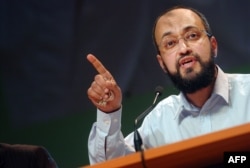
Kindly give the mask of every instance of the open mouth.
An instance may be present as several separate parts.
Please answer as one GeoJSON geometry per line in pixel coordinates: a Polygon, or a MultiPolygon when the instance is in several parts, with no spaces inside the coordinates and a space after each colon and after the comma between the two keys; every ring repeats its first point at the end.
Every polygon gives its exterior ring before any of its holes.
{"type": "Polygon", "coordinates": [[[195,62],[196,61],[195,57],[191,56],[186,56],[188,57],[185,57],[181,59],[180,58],[179,65],[181,66],[188,67],[192,66],[195,62]]]}

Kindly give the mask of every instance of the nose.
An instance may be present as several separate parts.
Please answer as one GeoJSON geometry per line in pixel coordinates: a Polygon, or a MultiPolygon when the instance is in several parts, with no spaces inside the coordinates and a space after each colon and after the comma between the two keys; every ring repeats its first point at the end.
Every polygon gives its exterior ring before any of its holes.
{"type": "Polygon", "coordinates": [[[180,54],[186,54],[186,53],[191,51],[191,49],[188,44],[186,40],[182,38],[180,39],[179,40],[178,45],[178,49],[177,49],[180,54]]]}

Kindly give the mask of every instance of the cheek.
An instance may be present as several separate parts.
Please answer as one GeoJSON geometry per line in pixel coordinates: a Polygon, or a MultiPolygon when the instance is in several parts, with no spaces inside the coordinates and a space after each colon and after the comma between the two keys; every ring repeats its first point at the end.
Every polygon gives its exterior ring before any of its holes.
{"type": "Polygon", "coordinates": [[[200,59],[204,61],[208,61],[209,60],[211,56],[211,52],[212,52],[210,43],[206,44],[208,43],[204,43],[204,44],[196,46],[194,46],[193,50],[196,54],[200,56],[200,59]]]}
{"type": "Polygon", "coordinates": [[[176,72],[177,71],[176,68],[176,64],[177,60],[175,59],[177,58],[174,54],[172,55],[164,55],[163,58],[164,58],[163,61],[168,70],[168,71],[172,72],[176,72]]]}

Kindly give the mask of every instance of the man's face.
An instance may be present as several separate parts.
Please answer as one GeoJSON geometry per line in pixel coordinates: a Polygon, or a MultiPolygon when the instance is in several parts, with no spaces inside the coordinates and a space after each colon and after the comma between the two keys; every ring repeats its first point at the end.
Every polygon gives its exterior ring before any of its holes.
{"type": "Polygon", "coordinates": [[[176,9],[164,15],[159,19],[155,29],[155,37],[160,53],[157,58],[163,70],[168,73],[170,77],[176,86],[182,91],[187,93],[191,93],[201,88],[206,86],[210,83],[214,76],[215,70],[213,58],[216,54],[217,50],[217,44],[215,39],[213,36],[210,40],[206,34],[204,26],[200,18],[196,14],[189,10],[185,9],[176,9]]]}

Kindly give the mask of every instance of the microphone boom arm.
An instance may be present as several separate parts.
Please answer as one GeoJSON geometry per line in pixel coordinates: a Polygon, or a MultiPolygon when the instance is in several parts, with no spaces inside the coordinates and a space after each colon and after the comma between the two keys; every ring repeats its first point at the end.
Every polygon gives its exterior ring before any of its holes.
{"type": "Polygon", "coordinates": [[[161,93],[157,92],[152,105],[149,107],[135,119],[135,127],[137,125],[138,121],[139,121],[143,118],[150,112],[152,111],[156,104],[156,102],[158,98],[160,95],[160,94],[161,93]]]}
{"type": "Polygon", "coordinates": [[[138,120],[139,121],[142,119],[149,113],[153,110],[156,104],[156,102],[159,96],[160,96],[163,89],[162,87],[158,86],[156,89],[156,94],[152,105],[150,106],[142,113],[135,119],[134,128],[134,146],[136,151],[143,151],[142,146],[143,142],[138,130],[137,129],[138,120]]]}

